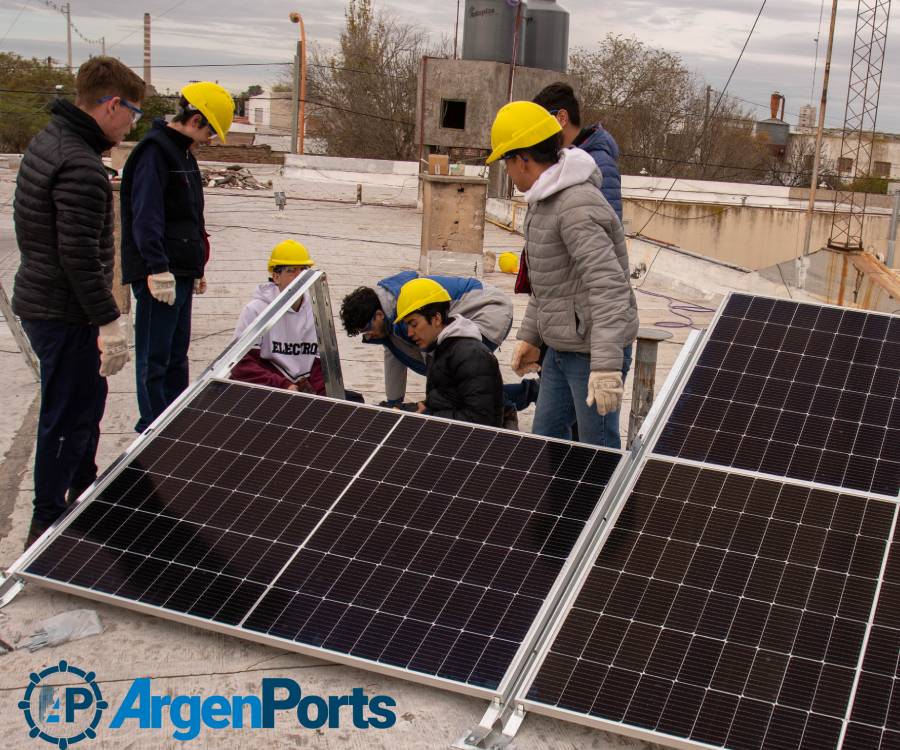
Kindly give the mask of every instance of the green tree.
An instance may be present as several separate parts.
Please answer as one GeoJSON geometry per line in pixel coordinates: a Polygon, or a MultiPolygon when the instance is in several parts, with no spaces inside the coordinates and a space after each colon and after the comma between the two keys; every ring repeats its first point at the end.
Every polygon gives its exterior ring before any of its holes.
{"type": "Polygon", "coordinates": [[[0,52],[0,142],[0,151],[16,153],[24,151],[33,136],[48,123],[50,116],[50,106],[57,96],[55,86],[62,86],[60,95],[70,98],[74,97],[74,76],[64,69],[53,68],[46,60],[30,59],[12,53],[0,52]]]}
{"type": "Polygon", "coordinates": [[[142,139],[147,132],[151,129],[153,121],[158,118],[163,118],[168,114],[174,114],[179,99],[168,96],[153,95],[144,100],[142,105],[143,117],[126,137],[126,141],[138,141],[142,139]]]}

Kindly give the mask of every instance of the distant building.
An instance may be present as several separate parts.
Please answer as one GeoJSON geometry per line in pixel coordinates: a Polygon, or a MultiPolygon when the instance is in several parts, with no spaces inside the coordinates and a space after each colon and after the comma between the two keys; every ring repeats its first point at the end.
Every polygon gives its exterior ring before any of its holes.
{"type": "Polygon", "coordinates": [[[259,131],[281,131],[290,133],[291,129],[292,105],[292,92],[273,91],[266,88],[261,94],[249,98],[246,105],[246,115],[252,125],[256,126],[259,131]]]}
{"type": "MultiPolygon", "coordinates": [[[[877,132],[874,138],[871,168],[868,176],[886,179],[890,181],[900,181],[900,134],[877,132]]],[[[827,154],[836,161],[834,168],[842,179],[853,179],[859,176],[858,167],[853,158],[841,157],[842,149],[842,128],[828,128],[823,130],[823,154],[827,154]]],[[[791,141],[799,141],[802,146],[808,145],[814,151],[815,135],[814,128],[801,132],[791,133],[791,141]]],[[[855,143],[855,138],[851,143],[855,143]]]]}
{"type": "Polygon", "coordinates": [[[800,107],[798,122],[798,126],[800,130],[806,130],[815,129],[817,126],[817,107],[807,104],[800,107]]]}

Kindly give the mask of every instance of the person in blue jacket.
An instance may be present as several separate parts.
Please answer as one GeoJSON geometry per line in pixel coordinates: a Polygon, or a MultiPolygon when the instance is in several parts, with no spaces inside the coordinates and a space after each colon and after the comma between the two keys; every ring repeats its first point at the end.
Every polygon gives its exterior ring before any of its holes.
{"type": "MultiPolygon", "coordinates": [[[[426,356],[408,335],[406,325],[397,320],[396,307],[401,288],[408,282],[419,277],[416,271],[405,271],[379,281],[375,287],[359,287],[344,298],[340,311],[343,326],[349,337],[361,334],[364,343],[384,346],[385,406],[400,406],[405,398],[408,369],[425,376],[427,363],[426,356]]],[[[503,291],[495,287],[483,285],[477,278],[448,276],[427,276],[442,286],[450,296],[450,316],[463,316],[476,325],[481,333],[483,343],[492,351],[496,350],[506,338],[511,328],[513,317],[512,303],[503,291]]],[[[512,384],[505,387],[510,407],[525,408],[537,398],[537,381],[527,380],[520,384],[512,384]]]]}
{"type": "Polygon", "coordinates": [[[562,128],[563,147],[575,146],[589,153],[602,173],[602,184],[601,191],[621,222],[622,216],[621,177],[618,165],[619,149],[612,135],[599,124],[582,128],[580,105],[571,86],[560,81],[546,86],[533,100],[556,117],[562,128]]]}

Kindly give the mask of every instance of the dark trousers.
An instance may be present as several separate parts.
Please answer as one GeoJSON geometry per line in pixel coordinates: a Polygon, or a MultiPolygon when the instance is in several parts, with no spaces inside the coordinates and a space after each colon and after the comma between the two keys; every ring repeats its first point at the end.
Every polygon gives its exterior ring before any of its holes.
{"type": "Polygon", "coordinates": [[[41,380],[41,400],[34,472],[34,520],[44,528],[57,520],[66,510],[66,495],[70,490],[73,498],[93,483],[97,475],[96,454],[108,389],[106,379],[99,375],[100,357],[97,343],[98,331],[97,326],[70,324],[59,321],[22,319],[22,325],[40,362],[41,380]]]}
{"type": "Polygon", "coordinates": [[[137,398],[140,416],[135,428],[137,432],[143,432],[189,385],[188,349],[190,345],[193,279],[186,277],[176,277],[176,300],[174,305],[168,305],[155,300],[150,293],[145,279],[132,282],[132,289],[136,298],[135,313],[135,355],[137,398]]]}

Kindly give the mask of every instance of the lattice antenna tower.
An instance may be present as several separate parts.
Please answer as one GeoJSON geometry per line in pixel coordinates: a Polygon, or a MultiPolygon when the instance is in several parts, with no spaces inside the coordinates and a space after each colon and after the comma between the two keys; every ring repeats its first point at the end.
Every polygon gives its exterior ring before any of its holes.
{"type": "MultiPolygon", "coordinates": [[[[853,172],[857,177],[867,177],[871,171],[876,121],[886,47],[891,0],[859,0],[848,90],[839,166],[852,164],[853,172]]],[[[834,216],[828,246],[840,250],[862,250],[862,232],[866,210],[867,194],[843,187],[836,192],[834,216]]]]}

